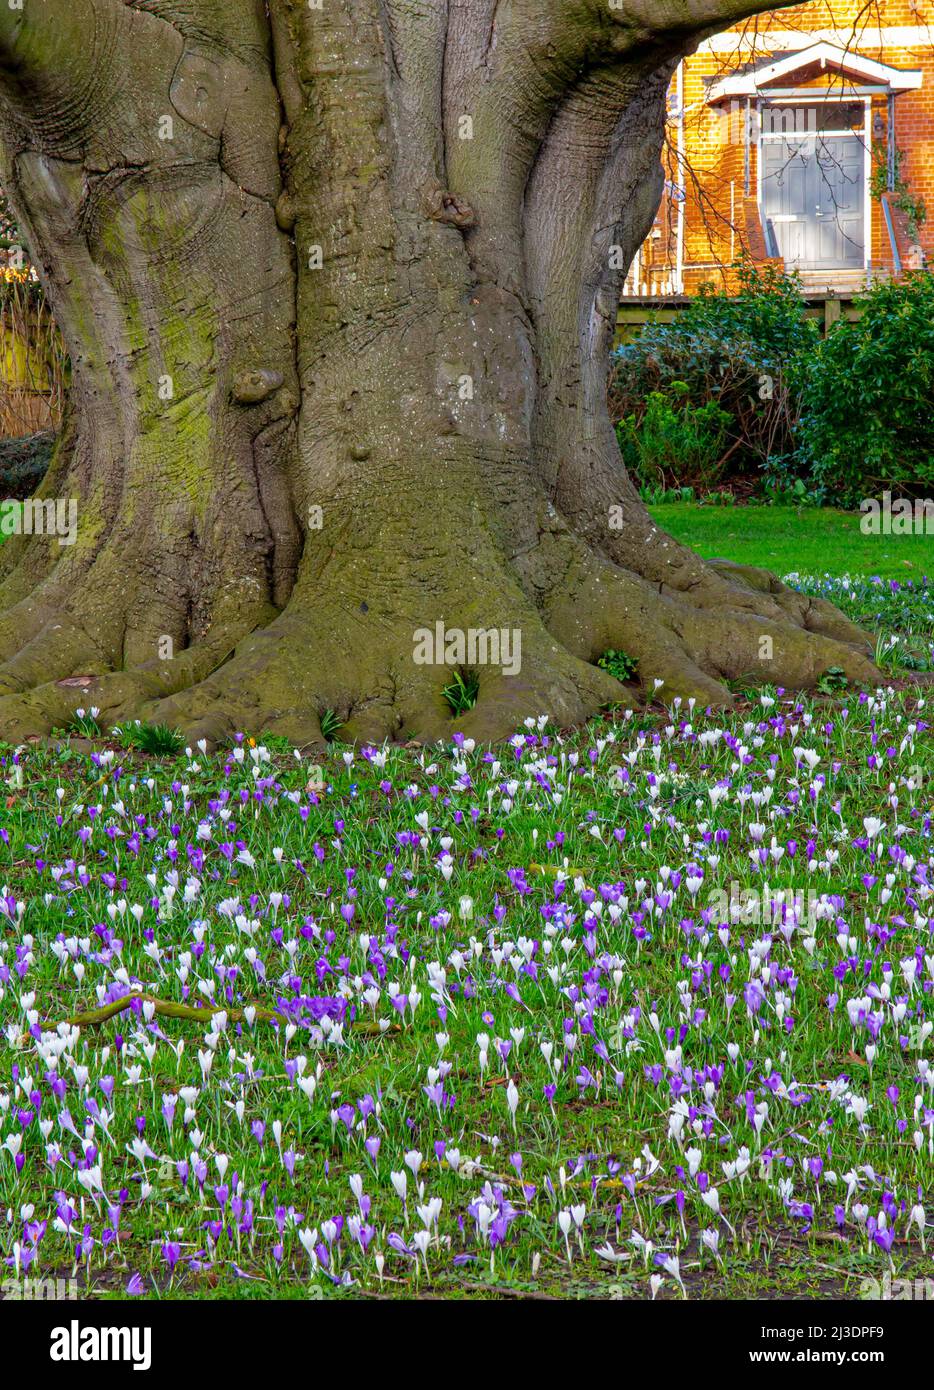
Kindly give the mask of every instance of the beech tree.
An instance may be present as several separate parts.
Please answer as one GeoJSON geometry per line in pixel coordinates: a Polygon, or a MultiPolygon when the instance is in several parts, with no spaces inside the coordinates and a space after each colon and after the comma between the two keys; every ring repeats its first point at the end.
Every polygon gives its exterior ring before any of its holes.
{"type": "Polygon", "coordinates": [[[655,527],[622,466],[604,398],[621,278],[659,203],[666,90],[677,63],[701,38],[763,5],[729,0],[0,0],[0,177],[71,354],[69,411],[42,496],[78,500],[77,542],[18,536],[0,550],[0,734],[13,741],[63,723],[79,704],[99,707],[102,721],[138,716],[216,740],[237,728],[315,743],[327,709],[357,738],[503,737],[531,713],[569,725],[630,694],[595,662],[610,647],[628,653],[646,689],[728,705],[733,677],[807,688],[832,665],[854,679],[878,679],[866,637],[827,602],[795,594],[766,572],[701,559],[655,527]],[[440,623],[448,629],[521,633],[521,669],[480,666],[477,705],[454,725],[441,691],[452,679],[443,651],[416,662],[412,634],[440,623]]]}

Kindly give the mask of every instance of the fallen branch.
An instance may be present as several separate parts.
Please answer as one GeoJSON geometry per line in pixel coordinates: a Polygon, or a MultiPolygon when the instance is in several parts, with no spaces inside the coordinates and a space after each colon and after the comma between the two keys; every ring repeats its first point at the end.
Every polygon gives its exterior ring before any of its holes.
{"type": "MultiPolygon", "coordinates": [[[[290,1021],[287,1015],[258,1005],[250,1005],[245,1008],[222,1006],[196,1007],[162,999],[149,993],[139,992],[126,995],[99,1008],[61,1020],[44,1022],[40,1026],[43,1031],[55,1031],[63,1024],[70,1027],[97,1027],[132,1007],[136,1002],[152,1004],[156,1015],[202,1023],[218,1014],[225,1013],[229,1021],[240,1022],[245,1020],[248,1007],[254,1011],[254,1018],[267,1023],[286,1023],[290,1021]]],[[[350,1022],[351,1029],[363,1036],[382,1036],[388,1033],[400,1031],[400,1024],[392,1023],[387,1029],[381,1029],[377,1023],[366,1021],[350,1022]]]]}
{"type": "MultiPolygon", "coordinates": [[[[87,1026],[96,1027],[132,1007],[136,1002],[152,1004],[157,1015],[199,1022],[224,1012],[230,1020],[236,1022],[243,1021],[246,1015],[244,1009],[217,1006],[211,1007],[195,1007],[161,999],[148,993],[130,993],[98,1009],[75,1015],[64,1020],[44,1022],[40,1025],[43,1031],[57,1030],[60,1025],[83,1027],[87,1026]]],[[[252,1005],[256,1017],[265,1022],[286,1022],[284,1015],[257,1005],[252,1005]]]]}

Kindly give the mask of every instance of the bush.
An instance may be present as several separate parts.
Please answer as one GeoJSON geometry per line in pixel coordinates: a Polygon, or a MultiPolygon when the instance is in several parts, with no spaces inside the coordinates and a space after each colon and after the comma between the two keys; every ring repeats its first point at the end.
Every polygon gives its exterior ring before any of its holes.
{"type": "Polygon", "coordinates": [[[703,290],[671,325],[648,325],[637,341],[619,350],[609,398],[625,461],[644,488],[700,486],[736,479],[758,484],[762,500],[851,506],[888,489],[901,495],[931,496],[934,482],[934,274],[920,271],[897,283],[880,284],[862,296],[860,317],[854,322],[840,320],[823,340],[816,323],[803,317],[803,301],[795,278],[745,265],[741,270],[742,292],[732,299],[719,291],[703,290]]]}
{"type": "Polygon", "coordinates": [[[56,435],[52,430],[24,437],[0,440],[0,498],[21,500],[34,495],[47,471],[55,445],[56,435]]]}
{"type": "Polygon", "coordinates": [[[617,423],[617,435],[627,468],[632,476],[645,486],[677,484],[681,477],[689,476],[708,485],[716,481],[722,466],[727,429],[733,418],[713,400],[694,408],[687,399],[689,389],[685,382],[673,381],[669,392],[650,392],[640,421],[633,413],[617,423]]]}
{"type": "Polygon", "coordinates": [[[827,497],[848,506],[888,489],[904,494],[932,495],[934,476],[934,275],[921,271],[898,283],[879,285],[865,294],[862,314],[855,323],[840,323],[809,353],[801,374],[801,417],[796,431],[797,451],[801,465],[816,487],[827,497]]]}
{"type": "MultiPolygon", "coordinates": [[[[803,317],[804,304],[796,278],[744,262],[738,270],[742,292],[734,298],[709,286],[703,288],[671,325],[648,324],[636,341],[618,349],[610,393],[611,416],[624,428],[618,431],[628,462],[633,456],[625,441],[647,428],[659,436],[662,408],[656,397],[666,398],[674,411],[673,393],[682,392],[681,414],[715,408],[696,425],[707,434],[722,426],[722,447],[714,469],[717,479],[755,474],[794,449],[799,363],[819,342],[818,325],[803,317]]],[[[712,481],[710,455],[690,444],[679,462],[677,444],[672,442],[674,462],[665,475],[679,485],[708,485],[712,481]]]]}

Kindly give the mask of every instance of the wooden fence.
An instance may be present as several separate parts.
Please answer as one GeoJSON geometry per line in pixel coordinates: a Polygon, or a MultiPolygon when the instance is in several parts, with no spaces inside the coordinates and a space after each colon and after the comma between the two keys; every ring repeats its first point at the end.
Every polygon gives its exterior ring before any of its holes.
{"type": "Polygon", "coordinates": [[[18,438],[49,429],[57,429],[60,423],[66,389],[67,359],[59,334],[40,287],[28,273],[5,268],[0,270],[0,438],[18,438]]]}
{"type": "MultiPolygon", "coordinates": [[[[56,328],[39,286],[19,272],[0,268],[0,438],[17,438],[60,426],[67,380],[67,359],[56,328]]],[[[621,301],[617,315],[616,344],[632,341],[647,323],[671,323],[691,301],[687,296],[670,295],[664,296],[628,296],[621,301]]],[[[819,321],[825,334],[838,319],[856,320],[860,313],[859,300],[852,295],[806,294],[805,316],[819,321]]]]}
{"type": "MultiPolygon", "coordinates": [[[[616,341],[620,344],[632,341],[647,323],[671,323],[692,300],[687,296],[670,295],[662,297],[627,297],[622,300],[618,311],[616,341]]],[[[829,295],[822,293],[805,295],[805,317],[819,320],[824,334],[841,318],[851,321],[858,319],[861,311],[859,299],[850,295],[829,295]]]]}

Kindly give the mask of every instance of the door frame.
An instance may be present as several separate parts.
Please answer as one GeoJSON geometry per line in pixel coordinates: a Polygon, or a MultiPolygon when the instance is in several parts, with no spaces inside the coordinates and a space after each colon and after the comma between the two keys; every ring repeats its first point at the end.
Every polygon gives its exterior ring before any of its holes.
{"type": "MultiPolygon", "coordinates": [[[[870,191],[871,177],[872,138],[871,121],[871,96],[833,92],[815,92],[800,88],[798,92],[771,97],[764,91],[757,101],[756,154],[757,175],[756,192],[757,206],[762,209],[763,160],[761,156],[761,141],[785,138],[785,132],[763,134],[761,116],[762,105],[791,106],[807,106],[831,102],[837,104],[855,105],[861,101],[864,109],[863,131],[864,163],[863,229],[864,243],[863,269],[868,272],[871,260],[872,214],[870,191]]],[[[852,137],[853,131],[823,132],[822,138],[852,137]]]]}

